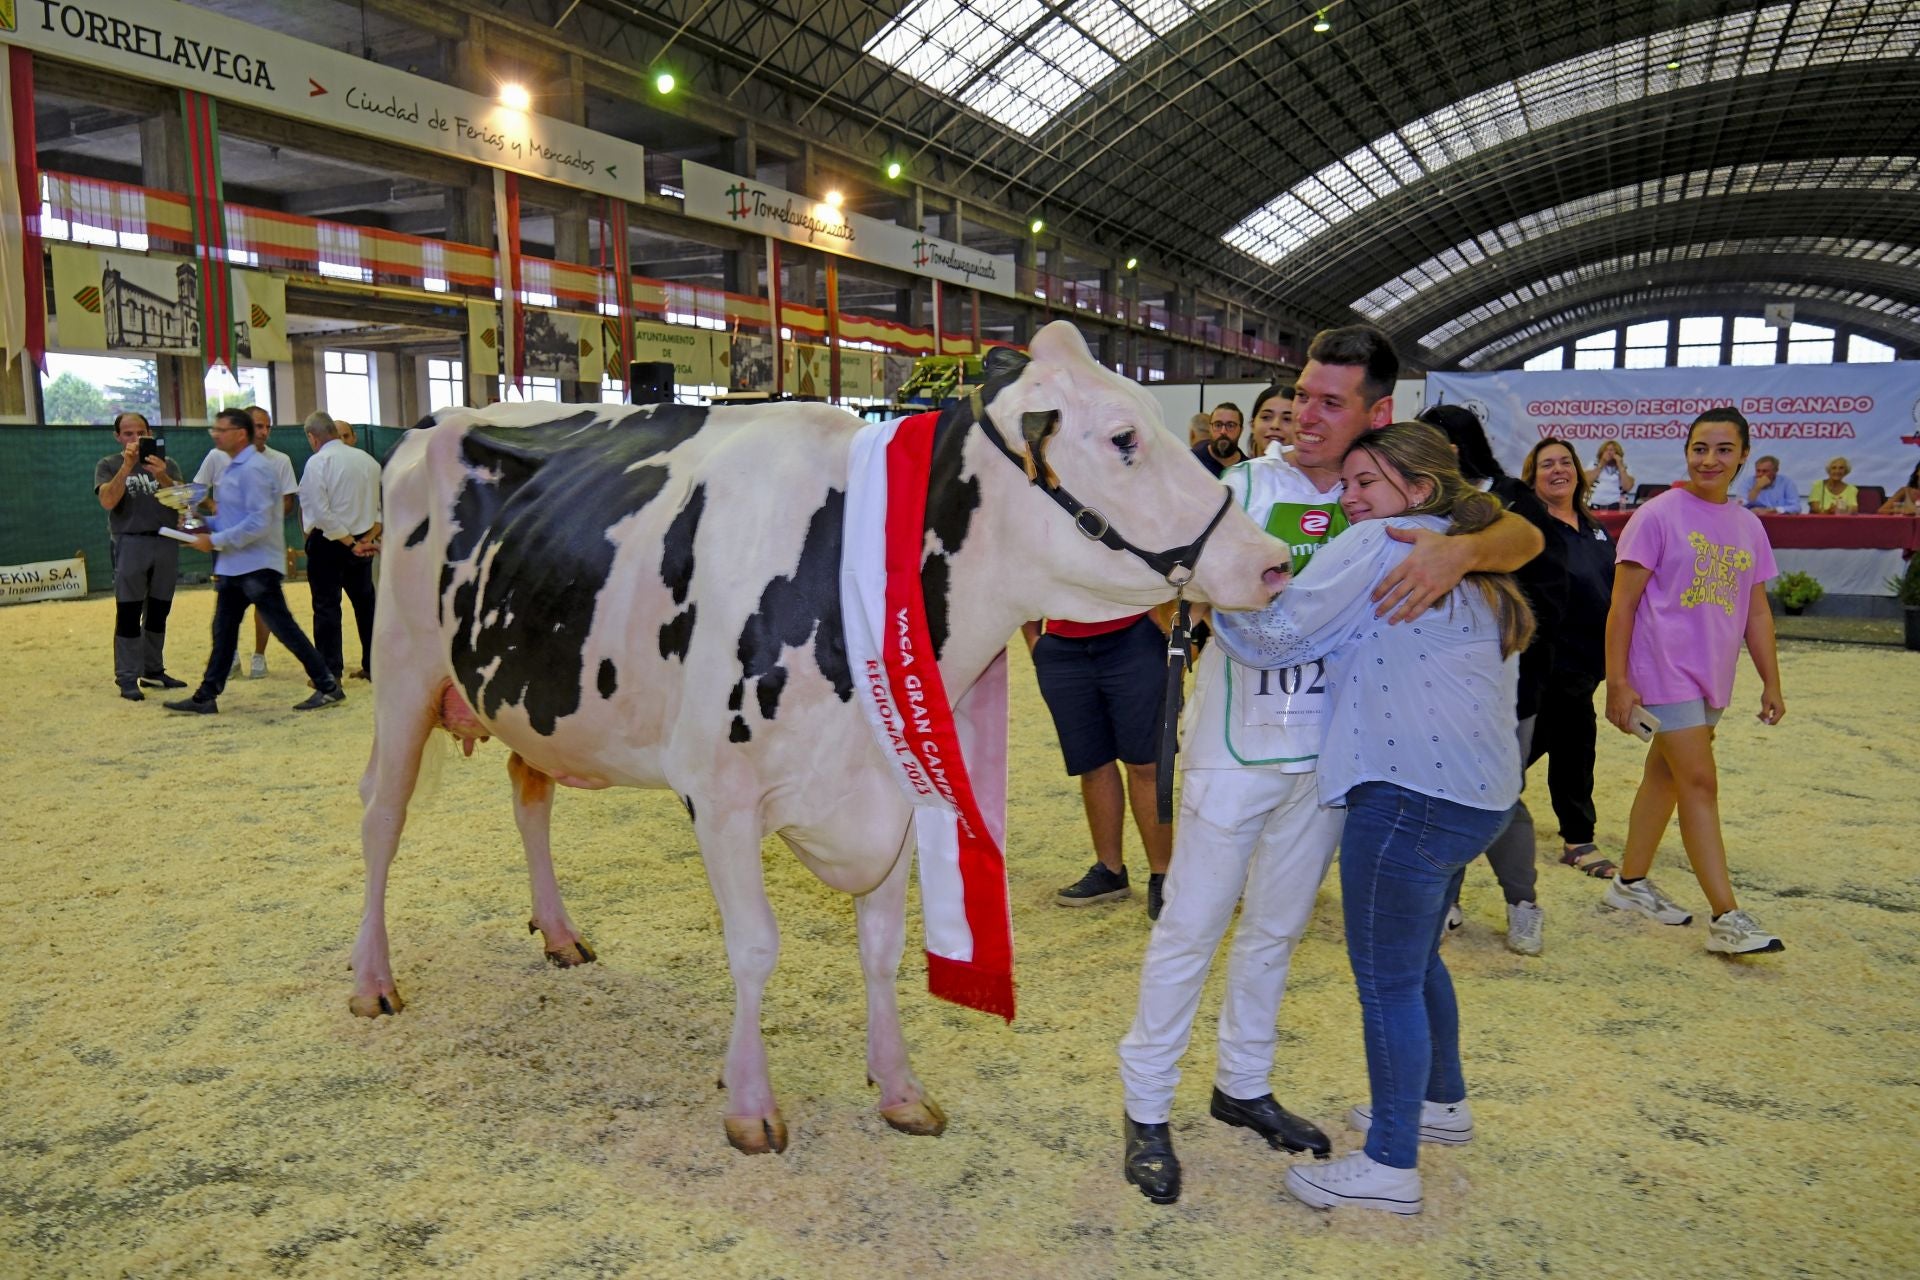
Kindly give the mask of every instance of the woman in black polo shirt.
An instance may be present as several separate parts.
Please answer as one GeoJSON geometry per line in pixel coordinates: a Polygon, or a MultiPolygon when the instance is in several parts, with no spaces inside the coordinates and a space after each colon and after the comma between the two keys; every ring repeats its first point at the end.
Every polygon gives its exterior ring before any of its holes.
{"type": "Polygon", "coordinates": [[[1543,685],[1529,764],[1544,754],[1549,757],[1548,784],[1564,847],[1561,861],[1597,878],[1612,877],[1616,868],[1593,844],[1596,818],[1593,800],[1596,719],[1593,693],[1605,674],[1605,626],[1612,593],[1615,562],[1615,544],[1587,507],[1587,480],[1569,443],[1552,437],[1538,442],[1528,454],[1521,472],[1552,518],[1542,531],[1563,555],[1568,589],[1562,622],[1555,635],[1551,665],[1543,685]]]}

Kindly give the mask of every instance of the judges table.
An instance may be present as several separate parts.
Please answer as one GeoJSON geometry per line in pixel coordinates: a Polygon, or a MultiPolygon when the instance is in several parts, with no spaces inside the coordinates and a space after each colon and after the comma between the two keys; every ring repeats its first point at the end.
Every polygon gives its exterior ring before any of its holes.
{"type": "MultiPolygon", "coordinates": [[[[1905,560],[1920,550],[1920,516],[1796,515],[1756,513],[1769,538],[1780,572],[1803,571],[1813,575],[1830,594],[1891,596],[1886,580],[1902,573],[1905,560]]],[[[1596,518],[1616,539],[1634,512],[1630,511],[1595,512],[1596,518]]]]}

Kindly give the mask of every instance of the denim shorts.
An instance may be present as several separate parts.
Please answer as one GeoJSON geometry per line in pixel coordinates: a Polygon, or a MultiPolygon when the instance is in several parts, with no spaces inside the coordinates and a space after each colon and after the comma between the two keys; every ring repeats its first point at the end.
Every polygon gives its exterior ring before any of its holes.
{"type": "Polygon", "coordinates": [[[1645,710],[1660,722],[1660,732],[1665,732],[1718,725],[1725,709],[1710,706],[1702,697],[1678,702],[1645,706],[1645,710]]]}

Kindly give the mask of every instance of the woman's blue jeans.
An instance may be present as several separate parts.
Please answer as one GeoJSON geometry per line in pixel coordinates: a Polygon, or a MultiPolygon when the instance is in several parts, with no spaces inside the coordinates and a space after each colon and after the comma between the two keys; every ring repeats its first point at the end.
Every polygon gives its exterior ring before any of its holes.
{"type": "Polygon", "coordinates": [[[1362,1011],[1372,1110],[1365,1154],[1381,1164],[1404,1169],[1416,1168],[1421,1102],[1454,1103],[1467,1096],[1460,1063],[1458,1011],[1450,976],[1438,953],[1447,909],[1457,893],[1464,870],[1505,826],[1511,812],[1479,809],[1426,796],[1388,783],[1367,782],[1347,793],[1348,814],[1339,857],[1347,942],[1362,1011]]]}

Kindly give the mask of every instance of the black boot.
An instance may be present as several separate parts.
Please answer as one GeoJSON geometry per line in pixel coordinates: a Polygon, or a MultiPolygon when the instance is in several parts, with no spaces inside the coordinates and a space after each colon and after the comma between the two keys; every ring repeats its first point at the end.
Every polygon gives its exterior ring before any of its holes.
{"type": "Polygon", "coordinates": [[[1298,1153],[1309,1152],[1323,1159],[1331,1154],[1330,1140],[1319,1127],[1283,1109],[1271,1093],[1250,1101],[1230,1098],[1217,1087],[1213,1090],[1210,1112],[1214,1118],[1232,1126],[1247,1127],[1264,1137],[1272,1147],[1298,1153]]]}
{"type": "Polygon", "coordinates": [[[1137,1187],[1154,1204],[1171,1204],[1177,1201],[1181,1188],[1181,1167],[1172,1147],[1169,1124],[1140,1124],[1128,1116],[1125,1120],[1125,1153],[1123,1167],[1127,1182],[1137,1187]]]}

